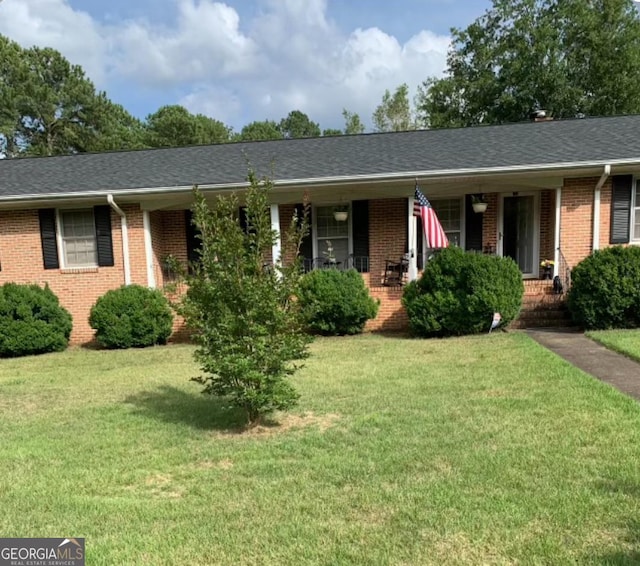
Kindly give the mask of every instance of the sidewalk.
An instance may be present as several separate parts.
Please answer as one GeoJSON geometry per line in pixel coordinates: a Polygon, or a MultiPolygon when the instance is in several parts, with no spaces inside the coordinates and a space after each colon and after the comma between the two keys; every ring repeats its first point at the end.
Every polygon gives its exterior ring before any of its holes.
{"type": "Polygon", "coordinates": [[[551,328],[547,329],[530,329],[525,331],[531,338],[577,367],[640,401],[640,364],[622,355],[612,351],[586,337],[583,333],[572,329],[562,329],[551,328]]]}

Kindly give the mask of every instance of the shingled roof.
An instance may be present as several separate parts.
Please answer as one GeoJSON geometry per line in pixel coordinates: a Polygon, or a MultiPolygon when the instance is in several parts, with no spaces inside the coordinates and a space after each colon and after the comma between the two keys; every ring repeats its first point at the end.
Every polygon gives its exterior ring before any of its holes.
{"type": "Polygon", "coordinates": [[[233,187],[245,182],[248,163],[260,173],[271,175],[277,183],[290,183],[361,178],[381,179],[409,175],[435,175],[442,172],[467,174],[498,169],[554,168],[566,164],[591,166],[612,162],[640,163],[640,115],[463,128],[225,144],[221,145],[85,154],[53,157],[0,160],[0,200],[6,200],[106,192],[123,193],[146,189],[170,190],[195,184],[216,188],[233,187]]]}

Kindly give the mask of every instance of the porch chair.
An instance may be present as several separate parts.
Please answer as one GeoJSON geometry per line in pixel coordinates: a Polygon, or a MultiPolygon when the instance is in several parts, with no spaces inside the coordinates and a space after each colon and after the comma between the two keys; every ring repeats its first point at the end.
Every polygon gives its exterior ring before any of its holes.
{"type": "Polygon", "coordinates": [[[383,279],[383,286],[400,286],[404,284],[405,275],[408,271],[409,261],[407,257],[402,257],[399,261],[389,260],[390,259],[385,260],[385,269],[383,279]]]}

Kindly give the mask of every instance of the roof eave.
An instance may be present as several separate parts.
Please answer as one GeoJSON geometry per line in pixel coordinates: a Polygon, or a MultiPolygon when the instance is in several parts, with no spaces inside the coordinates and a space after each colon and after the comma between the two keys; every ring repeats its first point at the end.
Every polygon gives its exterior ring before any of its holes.
{"type": "MultiPolygon", "coordinates": [[[[425,182],[431,180],[453,180],[460,178],[496,176],[514,174],[535,174],[556,173],[563,171],[577,172],[602,167],[608,164],[612,167],[640,167],[640,157],[632,158],[576,162],[565,162],[497,167],[455,169],[447,170],[422,170],[374,174],[331,176],[279,180],[274,180],[274,188],[281,188],[358,184],[382,182],[395,182],[412,181],[425,182]]],[[[108,193],[116,197],[136,197],[184,193],[192,191],[193,185],[182,186],[148,187],[117,189],[109,188],[97,191],[82,191],[18,195],[0,195],[0,203],[34,203],[40,201],[105,198],[108,193]]],[[[211,184],[198,184],[199,188],[204,191],[232,191],[246,189],[247,181],[237,183],[211,184]]]]}

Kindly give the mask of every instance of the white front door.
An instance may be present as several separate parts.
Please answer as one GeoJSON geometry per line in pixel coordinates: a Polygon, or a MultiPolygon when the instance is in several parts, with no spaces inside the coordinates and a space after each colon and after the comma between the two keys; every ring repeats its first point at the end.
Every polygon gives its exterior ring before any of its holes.
{"type": "Polygon", "coordinates": [[[498,254],[507,257],[511,257],[517,264],[525,277],[539,277],[539,193],[508,193],[501,195],[501,201],[498,228],[498,254]]]}

